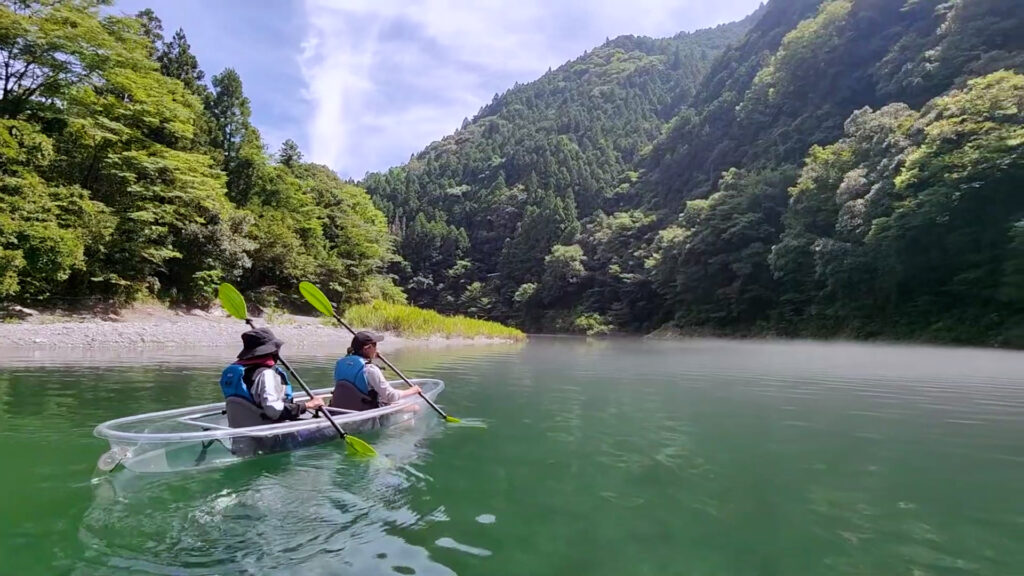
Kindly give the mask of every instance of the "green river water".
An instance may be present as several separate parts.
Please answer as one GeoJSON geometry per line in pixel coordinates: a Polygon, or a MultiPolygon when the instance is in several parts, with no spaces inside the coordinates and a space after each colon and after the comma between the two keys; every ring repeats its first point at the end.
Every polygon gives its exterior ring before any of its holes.
{"type": "MultiPolygon", "coordinates": [[[[93,427],[106,419],[218,400],[217,375],[234,350],[168,353],[144,352],[62,358],[53,354],[11,353],[0,361],[0,574],[105,574],[700,575],[745,576],[818,575],[1024,575],[1024,353],[930,347],[698,340],[674,342],[533,338],[529,344],[398,350],[391,359],[412,376],[441,378],[448,386],[438,399],[452,414],[487,426],[445,426],[425,412],[414,427],[364,435],[388,460],[354,462],[337,443],[256,459],[213,470],[161,475],[101,474],[94,468],[107,443],[92,436],[93,427]]],[[[311,384],[328,387],[333,358],[293,355],[290,361],[311,384]]]]}

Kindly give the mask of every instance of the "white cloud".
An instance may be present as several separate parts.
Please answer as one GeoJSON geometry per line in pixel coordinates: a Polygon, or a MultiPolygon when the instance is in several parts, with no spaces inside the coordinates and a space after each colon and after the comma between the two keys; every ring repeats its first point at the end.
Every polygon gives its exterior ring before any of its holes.
{"type": "Polygon", "coordinates": [[[300,63],[312,112],[308,122],[309,159],[330,165],[345,175],[359,177],[368,170],[380,170],[405,161],[410,154],[457,128],[463,118],[472,115],[496,93],[505,90],[515,81],[529,81],[603,41],[605,37],[626,34],[665,36],[742,17],[757,7],[758,0],[726,0],[710,3],[705,0],[564,0],[555,2],[534,0],[305,0],[304,8],[307,27],[300,63]]]}

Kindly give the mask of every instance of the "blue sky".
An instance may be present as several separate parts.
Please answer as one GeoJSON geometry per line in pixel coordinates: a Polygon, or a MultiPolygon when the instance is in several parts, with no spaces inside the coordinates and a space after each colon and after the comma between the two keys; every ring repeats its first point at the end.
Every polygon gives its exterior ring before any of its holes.
{"type": "Polygon", "coordinates": [[[173,0],[119,0],[115,9],[129,14],[150,6],[162,19],[167,37],[182,26],[208,78],[226,67],[234,67],[241,76],[253,108],[253,119],[272,152],[288,137],[298,142],[308,160],[327,164],[346,177],[360,178],[368,171],[378,171],[407,161],[410,155],[452,131],[494,96],[518,82],[527,82],[604,41],[605,37],[632,34],[660,37],[739,19],[757,8],[759,0],[173,0]]]}

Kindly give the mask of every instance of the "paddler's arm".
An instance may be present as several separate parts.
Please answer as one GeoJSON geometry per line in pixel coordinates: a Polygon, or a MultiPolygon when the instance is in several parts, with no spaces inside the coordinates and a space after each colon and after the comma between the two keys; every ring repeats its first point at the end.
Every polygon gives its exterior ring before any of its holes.
{"type": "Polygon", "coordinates": [[[367,382],[379,395],[379,401],[386,404],[393,403],[409,395],[415,394],[419,391],[419,387],[415,387],[403,390],[396,389],[389,384],[384,377],[379,367],[373,364],[367,364],[365,370],[365,374],[367,382]]]}

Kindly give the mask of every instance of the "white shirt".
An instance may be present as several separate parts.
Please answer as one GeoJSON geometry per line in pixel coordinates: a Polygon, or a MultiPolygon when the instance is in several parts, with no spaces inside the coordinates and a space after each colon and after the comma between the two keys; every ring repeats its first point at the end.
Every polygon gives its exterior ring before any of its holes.
{"type": "Polygon", "coordinates": [[[402,392],[394,388],[388,383],[379,367],[371,363],[367,362],[364,372],[367,384],[379,394],[379,403],[388,404],[396,402],[402,398],[402,392]]]}

